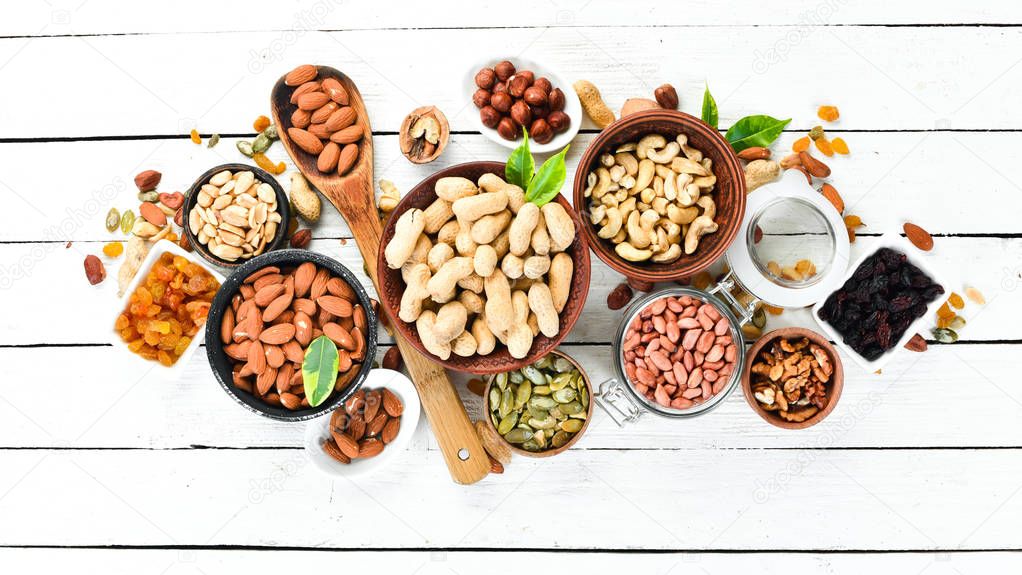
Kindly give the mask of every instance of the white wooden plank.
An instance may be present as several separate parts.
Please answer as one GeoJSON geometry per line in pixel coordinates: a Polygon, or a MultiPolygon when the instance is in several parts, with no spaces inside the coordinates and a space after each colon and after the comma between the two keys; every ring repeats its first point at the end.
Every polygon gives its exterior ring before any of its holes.
{"type": "Polygon", "coordinates": [[[1022,90],[1013,56],[1022,42],[1022,29],[959,27],[842,27],[815,29],[727,26],[721,27],[625,29],[584,27],[445,30],[390,30],[304,33],[284,42],[279,32],[0,39],[0,81],[13,86],[48,86],[54,69],[61,70],[63,85],[98,88],[77,90],[70,106],[66,90],[35,90],[27,103],[20,89],[0,94],[6,137],[86,136],[140,134],[182,134],[196,126],[203,132],[248,132],[254,115],[266,109],[270,90],[277,77],[298,63],[323,62],[342,69],[358,83],[376,130],[396,130],[404,116],[416,106],[429,102],[445,110],[453,130],[475,130],[474,110],[460,84],[465,71],[485,54],[520,56],[548,63],[570,81],[585,78],[597,83],[611,107],[618,108],[627,97],[649,96],[656,85],[669,80],[678,88],[684,110],[698,112],[705,81],[714,89],[724,127],[746,114],[761,113],[794,118],[790,129],[807,129],[819,122],[814,113],[819,104],[837,104],[843,109],[842,129],[1020,128],[1022,120],[1002,103],[1017,100],[1022,90]],[[406,50],[380,48],[398,46],[424,47],[443,67],[412,65],[406,50]],[[196,66],[215,57],[217,66],[196,66]],[[971,78],[970,82],[949,81],[945,78],[971,78]]]}
{"type": "MultiPolygon", "coordinates": [[[[895,133],[843,134],[853,151],[851,156],[826,159],[832,168],[830,180],[844,196],[848,212],[860,215],[873,232],[899,226],[908,218],[940,234],[989,234],[1022,232],[1015,210],[989,208],[1011,204],[1020,192],[1016,182],[1022,181],[1022,167],[1014,159],[1014,133],[940,133],[895,133]],[[958,167],[952,170],[934,168],[951,158],[958,167]]],[[[103,224],[108,207],[137,209],[136,189],[131,179],[144,168],[162,171],[161,191],[187,190],[196,177],[218,163],[251,161],[236,151],[234,138],[224,138],[215,149],[196,146],[186,139],[94,141],[0,144],[0,155],[9,165],[26,167],[0,174],[0,193],[10,200],[10,208],[0,213],[0,241],[77,240],[110,240],[103,224]],[[61,157],[63,170],[49,170],[38,167],[42,158],[61,157]]],[[[508,152],[477,134],[455,134],[443,157],[431,164],[417,167],[400,156],[395,135],[375,137],[375,172],[377,179],[391,179],[403,193],[439,169],[459,163],[480,160],[505,161],[508,152]]],[[[313,230],[317,237],[349,237],[347,226],[332,207],[327,206],[313,230]]],[[[573,178],[579,159],[594,137],[585,133],[576,139],[567,157],[569,179],[561,193],[571,198],[573,178]]],[[[773,148],[777,157],[784,157],[799,133],[785,133],[773,148]]],[[[275,161],[286,160],[282,145],[271,147],[270,156],[275,161]]],[[[285,189],[290,187],[288,175],[279,177],[285,189]]]]}
{"type": "Polygon", "coordinates": [[[276,575],[293,569],[297,563],[306,569],[336,570],[341,565],[345,571],[356,572],[417,573],[422,575],[459,573],[489,573],[497,566],[516,564],[541,565],[550,572],[577,571],[598,574],[623,573],[641,565],[645,572],[667,573],[673,570],[701,570],[708,573],[756,572],[766,575],[787,575],[824,572],[836,575],[856,575],[869,572],[926,573],[932,575],[966,575],[1017,570],[1021,559],[1017,552],[877,553],[671,553],[598,553],[491,551],[350,551],[341,553],[324,550],[281,550],[277,551],[201,549],[195,550],[161,549],[19,549],[0,549],[0,561],[16,570],[32,569],[41,572],[81,571],[131,575],[200,575],[204,573],[243,573],[276,575]]]}
{"type": "MultiPolygon", "coordinates": [[[[5,19],[0,34],[9,35],[139,33],[258,31],[286,29],[298,34],[310,29],[353,29],[433,27],[445,29],[467,27],[525,27],[620,26],[624,14],[612,4],[594,4],[580,0],[564,0],[554,3],[537,0],[524,0],[508,11],[506,4],[488,0],[453,6],[451,2],[435,2],[428,7],[412,3],[404,6],[398,11],[380,11],[370,3],[352,3],[333,0],[293,2],[286,6],[264,0],[247,3],[249,9],[243,11],[219,5],[190,0],[170,6],[159,5],[138,14],[127,14],[114,2],[98,2],[29,6],[5,19]]],[[[672,25],[679,26],[716,26],[722,24],[757,26],[771,25],[782,26],[838,25],[846,24],[1009,23],[1022,21],[1022,14],[1012,5],[961,4],[944,0],[927,4],[927,10],[919,10],[910,4],[891,4],[880,1],[819,3],[812,0],[791,1],[772,6],[750,4],[736,10],[705,0],[687,3],[683,18],[670,3],[642,0],[629,3],[626,24],[633,27],[672,25]]]]}
{"type": "MultiPolygon", "coordinates": [[[[101,244],[76,242],[66,249],[61,243],[34,244],[0,244],[0,289],[5,290],[0,302],[0,345],[104,343],[110,341],[110,330],[117,313],[116,274],[120,262],[104,257],[108,268],[108,279],[96,287],[87,285],[82,266],[86,253],[101,254],[101,244]]],[[[1018,330],[1007,318],[1014,317],[1022,302],[1022,290],[1018,289],[1018,275],[1022,269],[1022,239],[971,238],[936,238],[936,248],[927,257],[951,283],[948,288],[961,292],[967,284],[979,287],[989,300],[986,306],[968,305],[962,314],[970,323],[961,335],[963,339],[984,340],[1018,339],[1018,330]]],[[[605,301],[609,293],[623,278],[593,255],[590,288],[582,318],[568,336],[568,341],[606,343],[612,338],[608,326],[616,326],[623,312],[609,310],[605,301]]],[[[372,296],[376,293],[362,270],[362,258],[351,240],[316,240],[311,245],[312,249],[335,258],[352,270],[372,296]]],[[[792,310],[778,317],[770,316],[768,326],[800,325],[810,327],[815,325],[808,310],[792,310]]],[[[853,245],[853,256],[870,249],[869,238],[862,238],[853,245]]]]}
{"type": "MultiPolygon", "coordinates": [[[[1016,345],[935,346],[923,354],[904,353],[879,375],[866,373],[846,360],[846,382],[840,402],[827,420],[807,430],[796,432],[779,429],[761,420],[750,408],[738,389],[720,408],[698,419],[678,421],[647,415],[634,424],[620,429],[600,410],[576,449],[751,449],[930,447],[1022,447],[1022,392],[1017,385],[1016,345]]],[[[0,447],[76,447],[177,449],[195,445],[222,447],[300,447],[304,426],[274,422],[248,412],[233,402],[214,380],[203,352],[195,355],[180,380],[167,383],[145,369],[122,366],[114,349],[108,348],[0,348],[0,358],[8,368],[7,384],[0,395],[0,447]],[[51,401],[41,400],[39,386],[22,383],[36,381],[43,365],[71,366],[51,386],[45,397],[58,398],[62,407],[55,410],[51,401]]],[[[597,385],[614,376],[609,346],[568,346],[562,348],[581,362],[597,385]]],[[[454,379],[472,419],[482,418],[482,399],[466,390],[467,374],[456,374],[454,379]]],[[[439,457],[424,422],[411,451],[429,459],[439,457]]]]}
{"type": "Polygon", "coordinates": [[[410,454],[368,479],[331,481],[306,462],[300,451],[256,450],[221,451],[16,451],[5,454],[0,483],[6,496],[0,502],[0,541],[7,545],[253,545],[257,546],[498,548],[512,543],[517,548],[742,549],[895,549],[952,550],[1017,548],[1022,519],[1018,457],[998,450],[963,450],[779,452],[756,450],[633,451],[567,451],[555,460],[516,459],[503,476],[490,476],[471,488],[450,483],[440,457],[410,454]],[[48,521],[36,520],[44,508],[48,521]]]}

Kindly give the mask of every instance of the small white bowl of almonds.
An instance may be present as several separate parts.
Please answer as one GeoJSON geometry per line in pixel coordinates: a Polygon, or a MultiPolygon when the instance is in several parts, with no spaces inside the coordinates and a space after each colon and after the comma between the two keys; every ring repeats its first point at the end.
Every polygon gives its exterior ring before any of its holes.
{"type": "Polygon", "coordinates": [[[273,176],[258,167],[237,163],[215,166],[200,176],[189,190],[183,212],[185,219],[183,229],[192,247],[207,261],[222,267],[234,267],[260,254],[280,248],[286,238],[289,209],[288,199],[283,189],[273,176]]]}

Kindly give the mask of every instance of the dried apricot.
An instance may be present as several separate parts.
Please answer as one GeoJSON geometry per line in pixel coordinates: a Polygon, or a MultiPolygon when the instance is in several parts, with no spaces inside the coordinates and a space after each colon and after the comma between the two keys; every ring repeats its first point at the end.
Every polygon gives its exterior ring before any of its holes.
{"type": "Polygon", "coordinates": [[[956,292],[952,292],[948,299],[948,303],[956,309],[962,309],[964,306],[964,301],[961,295],[957,294],[956,292]]]}
{"type": "Polygon", "coordinates": [[[105,255],[109,257],[114,258],[118,257],[123,251],[123,244],[119,242],[111,242],[103,246],[103,250],[102,250],[105,255]]]}
{"type": "Polygon", "coordinates": [[[845,227],[850,228],[856,228],[864,225],[860,217],[856,215],[846,215],[844,218],[845,227]]]}
{"type": "Polygon", "coordinates": [[[820,119],[829,122],[833,122],[839,119],[839,111],[837,107],[833,106],[820,106],[818,109],[817,114],[820,119]]]}
{"type": "Polygon", "coordinates": [[[832,150],[837,153],[842,155],[846,155],[850,153],[847,143],[842,138],[838,137],[839,138],[834,138],[831,142],[832,150]]]}
{"type": "Polygon", "coordinates": [[[792,147],[792,151],[797,153],[802,152],[808,150],[810,143],[809,137],[803,137],[798,139],[793,143],[792,147]]]}
{"type": "Polygon", "coordinates": [[[269,118],[263,115],[259,115],[253,123],[253,127],[256,132],[261,132],[269,126],[271,122],[269,118]]]}
{"type": "Polygon", "coordinates": [[[938,308],[937,313],[937,317],[942,318],[951,319],[956,315],[954,311],[951,310],[947,302],[945,302],[938,308]]]}
{"type": "Polygon", "coordinates": [[[828,157],[833,156],[834,152],[830,142],[826,138],[821,136],[821,137],[815,140],[815,144],[821,153],[828,157]]]}
{"type": "Polygon", "coordinates": [[[190,133],[190,138],[193,143],[197,144],[201,144],[201,138],[199,133],[196,129],[192,129],[190,133]]]}

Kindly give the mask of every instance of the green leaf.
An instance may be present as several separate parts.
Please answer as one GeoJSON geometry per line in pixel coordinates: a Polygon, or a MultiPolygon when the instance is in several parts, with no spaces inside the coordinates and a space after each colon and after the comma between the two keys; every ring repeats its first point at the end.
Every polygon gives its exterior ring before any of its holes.
{"type": "Polygon", "coordinates": [[[768,147],[777,139],[791,119],[781,120],[765,115],[754,115],[744,117],[735,123],[727,132],[725,137],[737,153],[749,147],[768,147]]]}
{"type": "Polygon", "coordinates": [[[703,121],[714,128],[718,128],[718,109],[715,100],[709,90],[708,85],[706,85],[703,98],[701,118],[703,121]]]}
{"type": "Polygon", "coordinates": [[[526,201],[542,206],[555,198],[560,191],[566,178],[565,156],[570,146],[566,146],[562,151],[546,160],[540,168],[528,186],[525,196],[526,201]]]}
{"type": "Polygon", "coordinates": [[[302,371],[305,393],[310,405],[314,407],[323,403],[333,390],[337,375],[339,358],[336,344],[325,335],[321,335],[312,341],[305,354],[302,366],[302,371]]]}
{"type": "Polygon", "coordinates": [[[527,189],[534,176],[535,170],[535,163],[529,148],[528,131],[523,127],[524,136],[523,143],[512,152],[506,163],[505,174],[507,182],[518,186],[524,190],[527,189]]]}

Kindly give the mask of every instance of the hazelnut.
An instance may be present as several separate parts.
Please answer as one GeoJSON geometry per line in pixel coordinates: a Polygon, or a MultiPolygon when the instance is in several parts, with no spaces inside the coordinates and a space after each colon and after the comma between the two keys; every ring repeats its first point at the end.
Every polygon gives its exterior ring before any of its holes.
{"type": "Polygon", "coordinates": [[[499,123],[496,128],[497,131],[500,136],[507,140],[513,141],[519,138],[520,133],[518,125],[508,117],[504,117],[499,123]]]}
{"type": "Polygon", "coordinates": [[[501,119],[501,114],[491,106],[485,106],[480,111],[480,117],[483,124],[490,128],[496,128],[501,119]]]}
{"type": "Polygon", "coordinates": [[[497,64],[494,69],[497,78],[502,82],[507,80],[515,74],[516,70],[513,64],[509,61],[505,60],[497,64]]]}
{"type": "Polygon", "coordinates": [[[543,106],[547,104],[548,97],[546,92],[535,86],[531,86],[525,90],[523,97],[528,104],[535,106],[543,106]]]}
{"type": "Polygon", "coordinates": [[[548,104],[551,110],[556,111],[560,111],[564,109],[566,102],[565,96],[559,87],[550,91],[548,95],[548,104]]]}
{"type": "Polygon", "coordinates": [[[508,81],[508,91],[514,98],[521,98],[528,87],[530,87],[531,83],[530,79],[523,73],[518,73],[508,81]]]}
{"type": "Polygon", "coordinates": [[[494,107],[497,111],[505,114],[509,112],[513,103],[512,97],[505,92],[494,93],[490,99],[490,105],[494,107]]]}
{"type": "Polygon", "coordinates": [[[489,91],[480,87],[473,95],[473,102],[477,108],[482,108],[487,105],[491,103],[491,95],[489,91]]]}
{"type": "Polygon", "coordinates": [[[546,120],[542,119],[536,119],[531,125],[529,132],[530,137],[536,142],[540,144],[545,144],[550,142],[553,138],[554,132],[546,120]]]}
{"type": "Polygon", "coordinates": [[[512,106],[510,110],[510,116],[519,126],[527,126],[531,124],[532,120],[532,113],[527,103],[522,100],[517,100],[512,106]]]}
{"type": "Polygon", "coordinates": [[[499,82],[495,84],[492,90],[493,94],[502,93],[507,93],[507,87],[506,82],[499,82]]]}
{"type": "Polygon", "coordinates": [[[546,106],[539,106],[529,105],[533,118],[533,119],[546,118],[551,110],[546,106]]]}
{"type": "Polygon", "coordinates": [[[660,106],[666,109],[677,109],[679,104],[679,99],[675,88],[669,84],[663,84],[655,90],[654,95],[656,100],[660,106]]]}
{"type": "Polygon", "coordinates": [[[529,87],[533,84],[535,80],[535,74],[531,71],[525,70],[517,73],[517,75],[521,76],[527,79],[528,85],[529,87]]]}
{"type": "Polygon", "coordinates": [[[543,92],[548,93],[552,90],[552,85],[549,79],[545,77],[538,77],[532,85],[542,90],[543,92]]]}
{"type": "Polygon", "coordinates": [[[551,111],[547,117],[546,120],[555,133],[566,131],[570,124],[570,117],[562,111],[551,111]]]}
{"type": "Polygon", "coordinates": [[[496,75],[493,69],[487,68],[483,68],[478,71],[475,77],[475,82],[478,87],[487,90],[491,88],[495,81],[496,75]]]}

